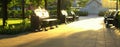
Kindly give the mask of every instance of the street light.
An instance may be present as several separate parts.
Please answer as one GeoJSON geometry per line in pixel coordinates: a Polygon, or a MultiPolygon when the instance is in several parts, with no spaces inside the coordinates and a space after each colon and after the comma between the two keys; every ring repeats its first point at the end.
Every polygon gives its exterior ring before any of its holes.
{"type": "Polygon", "coordinates": [[[47,11],[47,7],[48,5],[47,0],[44,0],[45,4],[45,8],[47,11]]]}
{"type": "Polygon", "coordinates": [[[22,14],[23,18],[22,16],[23,20],[23,25],[25,25],[25,0],[22,0],[22,14]]]}
{"type": "Polygon", "coordinates": [[[118,8],[119,2],[120,1],[116,0],[116,11],[118,11],[118,8]]]}

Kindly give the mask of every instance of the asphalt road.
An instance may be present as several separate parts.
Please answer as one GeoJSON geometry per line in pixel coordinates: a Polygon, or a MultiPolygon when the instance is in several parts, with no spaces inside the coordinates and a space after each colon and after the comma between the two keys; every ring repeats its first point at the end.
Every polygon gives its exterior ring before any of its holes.
{"type": "MultiPolygon", "coordinates": [[[[71,22],[73,23],[59,25],[59,27],[57,28],[46,31],[36,32],[31,33],[27,33],[15,35],[0,35],[0,47],[120,47],[120,36],[116,35],[116,33],[112,30],[114,29],[109,29],[105,28],[103,21],[104,18],[103,17],[99,17],[96,15],[90,15],[88,16],[81,16],[79,19],[79,21],[71,22]]],[[[118,31],[117,33],[119,33],[118,31]]]]}

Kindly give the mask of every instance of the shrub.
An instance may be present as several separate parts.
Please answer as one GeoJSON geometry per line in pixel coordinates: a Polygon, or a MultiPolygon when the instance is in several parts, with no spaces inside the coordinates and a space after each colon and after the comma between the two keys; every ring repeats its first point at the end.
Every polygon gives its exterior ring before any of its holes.
{"type": "Polygon", "coordinates": [[[2,29],[2,24],[0,27],[0,34],[11,34],[9,35],[13,34],[17,34],[25,32],[31,31],[31,27],[29,21],[27,21],[29,19],[26,19],[26,22],[24,25],[21,21],[21,23],[10,24],[6,24],[8,25],[3,28],[2,29]]]}
{"type": "Polygon", "coordinates": [[[102,12],[104,11],[98,13],[99,16],[104,16],[106,12],[102,12]]]}
{"type": "Polygon", "coordinates": [[[8,17],[13,18],[22,18],[21,14],[23,13],[19,10],[8,10],[8,17]]]}
{"type": "Polygon", "coordinates": [[[1,28],[0,30],[0,34],[8,34],[12,35],[21,33],[30,31],[31,29],[30,25],[29,24],[24,26],[22,24],[19,24],[15,25],[11,25],[4,27],[6,28],[1,28]]]}
{"type": "Polygon", "coordinates": [[[57,10],[50,10],[49,13],[51,15],[57,15],[57,10]]]}
{"type": "Polygon", "coordinates": [[[116,27],[120,29],[120,11],[117,17],[116,15],[117,22],[116,20],[117,26],[116,27]]]}
{"type": "Polygon", "coordinates": [[[25,17],[28,18],[29,18],[32,13],[33,13],[32,10],[27,10],[25,13],[25,17]]]}
{"type": "Polygon", "coordinates": [[[49,14],[51,18],[57,18],[57,10],[49,10],[49,14]]]}
{"type": "Polygon", "coordinates": [[[85,12],[81,11],[75,11],[76,15],[81,16],[87,16],[88,14],[88,12],[83,11],[85,12]]]}

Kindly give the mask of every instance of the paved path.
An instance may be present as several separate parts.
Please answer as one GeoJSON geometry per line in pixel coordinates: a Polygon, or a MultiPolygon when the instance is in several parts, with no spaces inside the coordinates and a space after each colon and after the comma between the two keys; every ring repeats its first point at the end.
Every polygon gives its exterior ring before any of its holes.
{"type": "Polygon", "coordinates": [[[113,30],[111,29],[106,29],[103,23],[103,17],[99,17],[95,15],[90,15],[87,17],[80,17],[80,20],[66,25],[64,24],[58,26],[60,27],[53,29],[49,30],[46,32],[47,31],[38,32],[28,33],[17,35],[0,35],[0,47],[120,47],[120,36],[119,32],[115,31],[117,32],[113,32],[113,30]]]}

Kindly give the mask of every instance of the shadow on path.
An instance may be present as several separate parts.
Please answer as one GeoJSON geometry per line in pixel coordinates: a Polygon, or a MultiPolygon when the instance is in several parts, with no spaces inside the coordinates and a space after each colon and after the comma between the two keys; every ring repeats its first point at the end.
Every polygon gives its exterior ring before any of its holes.
{"type": "Polygon", "coordinates": [[[95,45],[97,38],[97,34],[100,33],[98,29],[98,32],[93,30],[89,30],[87,31],[82,31],[71,34],[69,34],[69,32],[61,35],[53,38],[45,39],[43,40],[42,38],[40,39],[35,40],[31,42],[20,45],[16,46],[17,47],[78,47],[89,46],[90,47],[90,46],[91,45],[91,47],[93,46],[95,46],[95,45]],[[92,43],[90,44],[88,43],[92,43]]]}
{"type": "Polygon", "coordinates": [[[4,35],[0,34],[0,39],[7,39],[17,37],[22,36],[33,33],[37,33],[38,32],[34,32],[30,31],[32,32],[26,32],[18,34],[12,35],[4,35]]]}

